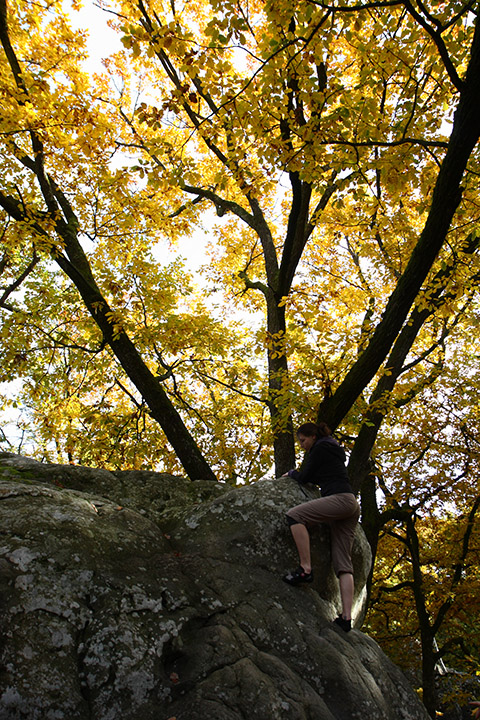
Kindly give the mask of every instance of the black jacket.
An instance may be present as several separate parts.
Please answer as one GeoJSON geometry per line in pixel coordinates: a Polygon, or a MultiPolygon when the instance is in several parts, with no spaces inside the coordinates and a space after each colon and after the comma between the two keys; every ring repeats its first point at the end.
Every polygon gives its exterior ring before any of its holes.
{"type": "Polygon", "coordinates": [[[344,450],[334,438],[330,436],[319,438],[306,455],[300,470],[289,471],[289,475],[303,484],[310,483],[319,485],[322,496],[326,496],[341,493],[352,493],[345,465],[346,456],[344,450]]]}

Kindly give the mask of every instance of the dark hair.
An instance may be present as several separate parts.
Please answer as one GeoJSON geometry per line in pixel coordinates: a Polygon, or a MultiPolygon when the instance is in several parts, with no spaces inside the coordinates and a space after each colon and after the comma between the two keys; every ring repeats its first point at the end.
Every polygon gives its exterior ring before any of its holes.
{"type": "Polygon", "coordinates": [[[329,427],[323,422],[317,423],[306,423],[301,425],[297,430],[297,435],[303,435],[307,437],[311,437],[313,436],[318,438],[323,437],[327,437],[331,435],[331,431],[329,427]]]}

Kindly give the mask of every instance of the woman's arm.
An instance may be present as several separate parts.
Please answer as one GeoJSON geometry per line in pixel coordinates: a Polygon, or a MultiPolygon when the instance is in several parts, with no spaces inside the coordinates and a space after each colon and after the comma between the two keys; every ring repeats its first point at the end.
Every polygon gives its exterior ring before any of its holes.
{"type": "Polygon", "coordinates": [[[289,472],[288,474],[302,484],[313,483],[317,483],[318,470],[321,465],[323,452],[322,443],[316,443],[305,457],[300,470],[294,470],[289,472]]]}

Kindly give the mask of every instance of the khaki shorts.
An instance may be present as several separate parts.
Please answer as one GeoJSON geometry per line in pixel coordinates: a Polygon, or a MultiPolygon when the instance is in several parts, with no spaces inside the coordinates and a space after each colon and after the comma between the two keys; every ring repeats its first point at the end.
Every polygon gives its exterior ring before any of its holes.
{"type": "Polygon", "coordinates": [[[335,573],[338,577],[341,573],[353,573],[353,567],[351,557],[354,536],[360,513],[359,505],[354,495],[350,493],[339,493],[300,504],[287,512],[287,517],[297,523],[312,526],[322,523],[327,523],[331,529],[332,561],[335,573]]]}

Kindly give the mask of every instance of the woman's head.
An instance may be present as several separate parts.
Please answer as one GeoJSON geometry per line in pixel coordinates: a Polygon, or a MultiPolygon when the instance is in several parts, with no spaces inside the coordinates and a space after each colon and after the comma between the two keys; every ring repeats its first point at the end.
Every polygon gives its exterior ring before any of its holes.
{"type": "Polygon", "coordinates": [[[300,426],[297,430],[297,437],[300,445],[303,449],[308,451],[319,438],[323,437],[327,437],[331,435],[330,428],[325,423],[321,422],[322,423],[306,423],[300,426]]]}
{"type": "Polygon", "coordinates": [[[326,437],[331,435],[331,431],[329,427],[323,422],[317,423],[306,423],[300,426],[297,430],[297,436],[301,434],[308,437],[314,436],[315,438],[326,437]]]}

